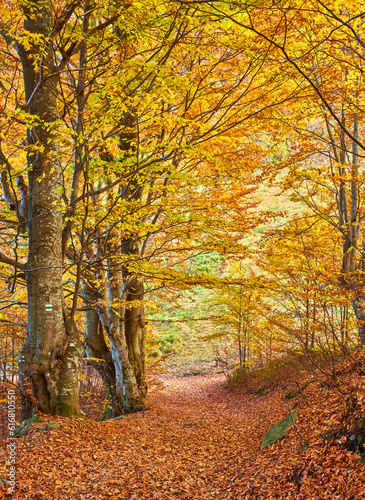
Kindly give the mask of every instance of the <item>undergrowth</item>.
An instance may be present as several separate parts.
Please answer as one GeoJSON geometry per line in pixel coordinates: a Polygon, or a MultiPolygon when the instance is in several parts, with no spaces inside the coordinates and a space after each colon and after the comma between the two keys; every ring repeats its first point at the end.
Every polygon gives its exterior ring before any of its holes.
{"type": "MultiPolygon", "coordinates": [[[[309,377],[324,381],[335,378],[337,368],[348,358],[352,356],[354,352],[346,349],[328,350],[318,350],[310,349],[298,350],[289,350],[277,357],[273,358],[264,366],[247,369],[242,372],[238,366],[227,374],[225,384],[227,388],[236,390],[244,387],[251,392],[262,395],[266,392],[280,387],[284,388],[298,386],[300,381],[309,377]]],[[[295,396],[297,392],[294,388],[287,391],[287,400],[295,396]]]]}

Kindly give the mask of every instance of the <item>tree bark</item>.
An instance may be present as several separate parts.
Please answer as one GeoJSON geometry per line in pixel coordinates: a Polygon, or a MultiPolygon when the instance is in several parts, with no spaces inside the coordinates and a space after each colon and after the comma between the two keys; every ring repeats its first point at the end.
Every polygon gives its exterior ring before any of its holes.
{"type": "Polygon", "coordinates": [[[147,392],[147,384],[145,374],[145,341],[146,327],[143,302],[144,298],[144,287],[142,282],[136,279],[135,278],[128,291],[127,302],[127,306],[125,314],[125,322],[126,340],[128,348],[129,359],[136,377],[138,388],[142,397],[145,397],[147,392]],[[131,307],[128,306],[128,302],[137,301],[139,302],[131,307]]]}
{"type": "Polygon", "coordinates": [[[132,337],[138,332],[130,330],[131,325],[135,326],[135,321],[129,318],[127,327],[127,303],[130,291],[130,287],[134,285],[134,278],[130,282],[123,280],[123,271],[118,252],[114,252],[114,257],[108,259],[108,271],[107,275],[110,327],[108,332],[111,348],[112,358],[115,370],[115,386],[113,406],[113,411],[120,414],[137,410],[143,408],[143,397],[146,392],[146,387],[144,379],[144,363],[143,366],[143,372],[140,371],[141,365],[136,360],[138,347],[142,344],[132,337]],[[142,390],[140,391],[138,379],[144,383],[142,390]],[[134,347],[137,349],[133,352],[134,347]]]}
{"type": "Polygon", "coordinates": [[[115,370],[110,350],[105,341],[103,325],[95,308],[98,301],[98,295],[89,285],[85,283],[83,289],[84,305],[87,309],[85,312],[85,339],[83,356],[86,358],[87,364],[92,366],[99,374],[104,384],[107,394],[111,396],[111,412],[107,411],[106,418],[113,416],[117,416],[118,412],[117,408],[114,408],[115,396],[115,370]]]}
{"type": "Polygon", "coordinates": [[[54,71],[52,44],[48,36],[53,26],[51,2],[32,3],[32,15],[25,6],[24,39],[28,38],[28,34],[43,36],[44,44],[31,43],[33,38],[29,38],[26,44],[18,46],[23,69],[26,101],[30,102],[29,111],[34,119],[34,125],[27,133],[28,153],[29,209],[27,226],[29,234],[28,262],[26,272],[28,295],[28,333],[21,355],[19,364],[20,382],[23,393],[23,405],[22,418],[28,418],[35,410],[53,414],[70,415],[79,414],[79,386],[78,379],[80,366],[81,352],[78,333],[74,323],[69,316],[64,300],[63,292],[62,231],[63,222],[61,208],[62,174],[56,128],[57,112],[57,82],[55,77],[51,75],[54,71]]]}
{"type": "MultiPolygon", "coordinates": [[[[143,283],[128,271],[127,266],[128,260],[141,253],[133,237],[124,239],[120,231],[121,226],[123,232],[123,218],[119,228],[112,226],[108,234],[107,255],[107,275],[103,279],[105,284],[104,289],[97,292],[99,302],[95,305],[105,333],[109,337],[110,349],[110,354],[106,355],[105,348],[98,351],[105,362],[94,365],[104,382],[112,397],[112,413],[114,417],[124,413],[134,411],[143,408],[143,401],[147,391],[147,386],[145,374],[145,345],[144,290],[143,283]],[[111,360],[113,367],[113,382],[105,377],[105,368],[111,360]],[[100,304],[108,304],[107,308],[100,304]]],[[[127,113],[123,118],[124,127],[123,131],[119,136],[119,148],[128,156],[137,154],[135,145],[137,141],[136,123],[131,114],[127,113]]],[[[120,188],[118,195],[126,201],[141,202],[142,188],[136,179],[133,189],[129,186],[120,188]]],[[[96,317],[91,318],[90,311],[90,323],[94,324],[92,336],[95,344],[97,338],[96,327],[96,317]]],[[[101,156],[104,161],[108,162],[112,159],[106,152],[102,152],[101,156]]],[[[101,246],[97,249],[103,258],[105,255],[101,246]]],[[[108,196],[112,199],[113,195],[111,191],[108,196]]],[[[100,270],[99,279],[104,272],[100,270]]],[[[88,339],[85,344],[91,344],[88,339]]],[[[91,337],[87,332],[87,338],[91,337]]],[[[97,342],[101,345],[101,339],[97,342]]]]}

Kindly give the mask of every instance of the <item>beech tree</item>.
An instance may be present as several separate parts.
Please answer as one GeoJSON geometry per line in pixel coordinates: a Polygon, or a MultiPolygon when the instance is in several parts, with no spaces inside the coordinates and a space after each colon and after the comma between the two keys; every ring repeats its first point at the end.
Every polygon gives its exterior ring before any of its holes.
{"type": "MultiPolygon", "coordinates": [[[[77,329],[67,310],[63,294],[62,226],[61,197],[62,175],[57,128],[58,111],[57,106],[57,75],[59,70],[53,57],[52,40],[73,11],[64,11],[65,17],[60,24],[54,23],[52,8],[50,2],[30,2],[13,8],[9,6],[7,24],[3,26],[3,36],[7,45],[8,59],[15,59],[14,73],[8,72],[10,78],[23,78],[24,92],[22,98],[10,121],[25,124],[27,131],[26,146],[28,184],[21,174],[17,176],[17,190],[11,182],[12,166],[5,153],[1,153],[3,199],[16,214],[19,222],[19,230],[24,227],[29,234],[28,259],[26,265],[14,260],[15,278],[19,269],[23,269],[27,281],[28,297],[28,334],[19,362],[20,385],[22,392],[22,418],[30,417],[33,410],[70,415],[79,413],[78,382],[81,353],[77,329]],[[20,16],[23,20],[17,33],[11,23],[20,16]],[[16,52],[19,58],[21,69],[17,66],[16,52]]],[[[6,89],[11,100],[11,89],[6,89]]]]}
{"type": "Polygon", "coordinates": [[[11,63],[8,72],[10,84],[2,86],[6,104],[4,128],[11,131],[11,140],[4,141],[4,149],[1,155],[3,200],[18,218],[15,253],[15,259],[2,254],[2,261],[15,267],[12,290],[13,292],[19,269],[24,270],[28,293],[28,333],[19,362],[20,385],[22,393],[23,418],[29,417],[35,411],[66,415],[79,414],[78,388],[81,354],[80,335],[75,322],[78,288],[77,284],[71,311],[64,297],[63,274],[66,269],[66,259],[70,260],[69,242],[72,237],[72,217],[75,213],[81,181],[85,168],[80,137],[83,132],[83,115],[85,100],[86,37],[103,36],[107,27],[111,25],[125,9],[105,10],[102,4],[75,2],[65,5],[49,2],[33,2],[5,7],[3,31],[5,63],[11,63]],[[65,115],[69,110],[69,100],[77,102],[77,108],[74,141],[71,147],[69,137],[65,140],[70,123],[65,115]],[[28,239],[28,258],[26,264],[20,261],[16,248],[20,237],[28,239]],[[73,171],[69,199],[64,189],[69,177],[69,152],[65,154],[65,146],[73,151],[73,171]],[[21,174],[22,151],[27,153],[28,184],[21,174]],[[78,72],[76,92],[70,96],[67,90],[75,80],[73,71],[78,72]],[[93,26],[89,26],[90,13],[93,9],[101,16],[93,26]],[[14,136],[27,130],[26,144],[14,140],[14,136]],[[15,79],[21,83],[18,89],[14,84],[15,79]],[[12,182],[17,178],[17,190],[12,182]],[[15,156],[14,165],[8,160],[15,156]],[[74,60],[79,60],[79,65],[75,67],[74,60]]]}

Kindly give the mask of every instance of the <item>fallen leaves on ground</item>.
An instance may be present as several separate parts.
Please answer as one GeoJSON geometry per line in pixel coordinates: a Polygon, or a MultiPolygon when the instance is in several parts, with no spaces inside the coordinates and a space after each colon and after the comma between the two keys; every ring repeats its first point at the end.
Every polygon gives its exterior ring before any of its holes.
{"type": "MultiPolygon", "coordinates": [[[[35,424],[28,435],[17,440],[17,493],[11,498],[44,500],[83,499],[113,500],[232,499],[237,500],[283,498],[310,499],[329,498],[358,499],[363,497],[365,469],[357,454],[346,449],[347,436],[343,424],[349,397],[359,394],[356,403],[356,412],[365,414],[360,384],[353,388],[354,394],[346,396],[329,388],[323,388],[319,382],[311,384],[302,396],[297,398],[298,421],[283,440],[260,452],[261,441],[272,424],[287,416],[293,404],[286,401],[280,388],[263,397],[246,393],[233,393],[222,387],[223,375],[172,378],[164,381],[164,387],[150,394],[145,411],[116,421],[94,422],[86,419],[42,418],[62,423],[62,429],[40,430],[44,424],[35,424]],[[337,429],[327,441],[328,429],[337,429]]],[[[342,376],[346,387],[350,387],[356,374],[345,370],[342,376]]]]}

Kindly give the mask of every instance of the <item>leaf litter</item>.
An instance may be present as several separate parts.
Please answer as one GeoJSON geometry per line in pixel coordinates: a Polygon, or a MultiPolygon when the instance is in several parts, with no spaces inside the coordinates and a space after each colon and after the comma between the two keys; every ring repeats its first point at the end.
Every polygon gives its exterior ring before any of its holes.
{"type": "MultiPolygon", "coordinates": [[[[166,378],[162,386],[150,391],[144,411],[118,420],[99,422],[84,419],[41,416],[41,424],[34,424],[27,436],[19,438],[17,444],[17,494],[10,496],[15,499],[60,500],[142,500],[203,499],[230,500],[291,498],[302,499],[362,498],[365,475],[365,468],[358,450],[350,450],[348,445],[356,415],[365,416],[365,402],[362,378],[344,365],[341,376],[342,384],[347,387],[350,396],[329,388],[324,390],[319,381],[308,386],[303,397],[298,397],[295,403],[298,420],[283,440],[260,451],[260,445],[270,426],[288,416],[294,404],[285,400],[283,390],[279,388],[263,396],[251,394],[246,391],[232,392],[222,386],[224,375],[166,378]],[[44,431],[45,423],[61,423],[61,427],[44,431]]],[[[8,497],[4,488],[0,496],[8,497]]]]}

